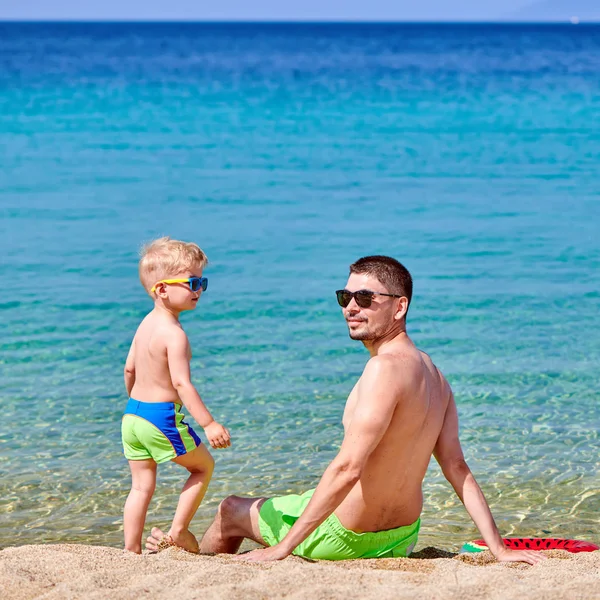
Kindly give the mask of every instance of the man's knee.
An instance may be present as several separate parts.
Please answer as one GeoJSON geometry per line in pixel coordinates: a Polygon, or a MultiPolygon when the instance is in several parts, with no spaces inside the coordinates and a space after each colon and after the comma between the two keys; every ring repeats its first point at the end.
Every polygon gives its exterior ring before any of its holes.
{"type": "Polygon", "coordinates": [[[228,522],[236,520],[239,516],[243,515],[243,505],[245,499],[235,495],[231,495],[222,500],[218,508],[218,514],[221,519],[228,522]]]}
{"type": "Polygon", "coordinates": [[[245,498],[233,495],[224,499],[220,504],[218,509],[217,518],[222,534],[228,537],[247,537],[253,539],[259,538],[257,518],[258,511],[265,499],[249,498],[245,498]]]}

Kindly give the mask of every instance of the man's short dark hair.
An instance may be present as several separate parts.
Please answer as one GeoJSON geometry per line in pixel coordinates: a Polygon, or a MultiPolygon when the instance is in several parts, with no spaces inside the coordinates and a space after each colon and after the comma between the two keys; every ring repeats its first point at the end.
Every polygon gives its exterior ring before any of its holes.
{"type": "Polygon", "coordinates": [[[350,273],[362,274],[374,277],[388,289],[389,293],[401,295],[407,297],[409,307],[412,298],[413,284],[412,278],[409,272],[400,262],[393,258],[387,256],[377,255],[362,257],[350,266],[350,273]]]}

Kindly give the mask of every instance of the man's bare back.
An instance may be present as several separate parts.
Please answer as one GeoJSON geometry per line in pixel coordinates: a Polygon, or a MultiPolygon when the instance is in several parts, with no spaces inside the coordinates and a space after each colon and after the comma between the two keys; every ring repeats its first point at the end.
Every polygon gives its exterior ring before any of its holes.
{"type": "MultiPolygon", "coordinates": [[[[342,524],[355,532],[380,531],[411,524],[419,518],[423,506],[422,483],[443,424],[448,403],[451,399],[450,389],[445,379],[433,363],[428,355],[418,350],[406,335],[396,342],[386,347],[383,353],[395,364],[394,376],[411,382],[405,393],[399,396],[388,427],[381,440],[367,460],[359,481],[335,511],[342,524]]],[[[345,431],[352,419],[358,397],[360,378],[348,399],[344,413],[343,422],[345,431]]]]}

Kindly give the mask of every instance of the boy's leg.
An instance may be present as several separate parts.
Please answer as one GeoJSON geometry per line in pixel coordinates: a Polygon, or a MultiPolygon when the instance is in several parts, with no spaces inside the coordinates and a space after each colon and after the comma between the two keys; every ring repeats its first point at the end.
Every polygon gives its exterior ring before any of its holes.
{"type": "Polygon", "coordinates": [[[182,490],[174,518],[168,534],[176,544],[191,552],[198,552],[198,543],[195,537],[189,531],[189,526],[203,499],[212,476],[214,468],[214,459],[205,446],[202,444],[192,451],[176,458],[173,461],[189,470],[190,475],[182,490]]]}
{"type": "Polygon", "coordinates": [[[155,489],[157,464],[153,459],[129,461],[132,477],[132,486],[124,507],[124,527],[125,549],[137,553],[141,553],[141,541],[148,507],[155,489]]]}

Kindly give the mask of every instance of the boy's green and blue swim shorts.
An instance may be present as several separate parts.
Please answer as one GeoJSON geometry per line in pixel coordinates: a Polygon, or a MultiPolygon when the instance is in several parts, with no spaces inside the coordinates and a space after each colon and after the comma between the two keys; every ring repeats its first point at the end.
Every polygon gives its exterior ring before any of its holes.
{"type": "MultiPolygon", "coordinates": [[[[407,557],[414,549],[417,542],[421,519],[410,525],[378,532],[357,533],[345,528],[333,513],[294,550],[293,554],[314,559],[337,560],[367,558],[407,557]]],[[[315,490],[310,490],[301,495],[290,495],[268,499],[262,504],[259,514],[259,525],[261,536],[270,547],[282,540],[305,509],[315,490]]]]}
{"type": "Polygon", "coordinates": [[[122,421],[122,438],[125,457],[129,460],[141,460],[152,459],[157,463],[163,463],[185,454],[193,450],[201,444],[201,440],[189,425],[185,423],[180,404],[168,402],[157,403],[143,402],[129,398],[122,421]]]}

